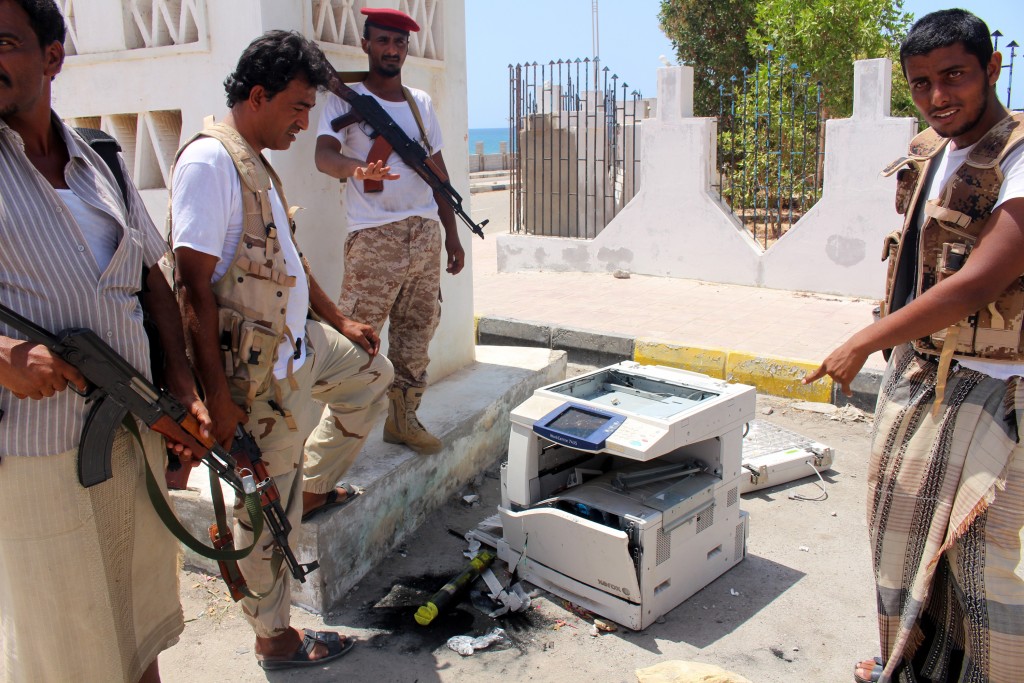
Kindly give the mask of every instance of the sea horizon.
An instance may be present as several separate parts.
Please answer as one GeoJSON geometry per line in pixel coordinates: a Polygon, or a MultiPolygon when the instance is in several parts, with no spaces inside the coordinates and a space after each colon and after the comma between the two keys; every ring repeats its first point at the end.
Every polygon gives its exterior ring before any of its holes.
{"type": "Polygon", "coordinates": [[[508,127],[495,128],[472,128],[468,129],[468,150],[471,155],[476,153],[476,142],[484,142],[484,154],[496,154],[500,153],[500,142],[508,142],[508,127]]]}

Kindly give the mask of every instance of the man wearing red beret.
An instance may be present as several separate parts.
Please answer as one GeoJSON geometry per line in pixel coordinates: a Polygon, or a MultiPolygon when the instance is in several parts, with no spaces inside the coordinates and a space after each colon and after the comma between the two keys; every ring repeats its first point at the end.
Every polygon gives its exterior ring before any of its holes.
{"type": "MultiPolygon", "coordinates": [[[[435,197],[431,188],[394,153],[388,159],[375,152],[371,129],[364,124],[352,125],[334,133],[330,121],[349,112],[351,105],[330,93],[319,124],[315,161],[319,171],[346,182],[344,201],[349,229],[345,245],[343,289],[338,306],[346,316],[373,326],[378,332],[389,318],[389,357],[395,369],[395,379],[388,392],[389,409],[384,428],[384,441],[404,444],[423,455],[439,452],[442,442],[427,431],[415,416],[427,381],[428,347],[440,318],[440,223],[444,228],[444,246],[447,256],[447,273],[458,274],[464,267],[464,255],[451,206],[435,197]]],[[[364,81],[351,86],[360,94],[371,94],[410,138],[420,143],[439,167],[443,169],[441,129],[428,94],[402,85],[401,70],[408,53],[409,33],[420,29],[411,16],[397,10],[364,8],[365,21],[362,46],[368,57],[369,70],[364,81]]]]}

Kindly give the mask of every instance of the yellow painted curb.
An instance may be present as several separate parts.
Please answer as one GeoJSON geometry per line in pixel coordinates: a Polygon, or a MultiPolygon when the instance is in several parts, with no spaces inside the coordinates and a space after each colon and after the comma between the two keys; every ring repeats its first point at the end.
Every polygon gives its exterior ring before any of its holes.
{"type": "Polygon", "coordinates": [[[473,320],[473,336],[474,344],[479,344],[479,334],[478,329],[481,316],[474,315],[473,320]]]}
{"type": "Polygon", "coordinates": [[[827,377],[807,385],[800,384],[804,376],[817,368],[816,364],[790,359],[756,355],[736,352],[730,352],[726,361],[725,376],[726,380],[755,386],[758,392],[812,402],[830,403],[832,398],[832,379],[827,377]]]}
{"type": "Polygon", "coordinates": [[[640,363],[669,366],[703,374],[719,379],[725,378],[726,363],[728,352],[724,350],[675,345],[644,338],[637,338],[634,347],[634,360],[640,363]]]}

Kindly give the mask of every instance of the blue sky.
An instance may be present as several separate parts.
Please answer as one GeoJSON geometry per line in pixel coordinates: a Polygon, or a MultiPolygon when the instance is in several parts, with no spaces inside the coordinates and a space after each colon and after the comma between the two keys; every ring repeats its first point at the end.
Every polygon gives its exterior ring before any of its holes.
{"type": "MultiPolygon", "coordinates": [[[[592,0],[518,0],[510,4],[492,0],[466,0],[467,51],[469,122],[470,128],[507,127],[509,64],[592,57],[592,0]]],[[[645,96],[656,96],[656,70],[661,64],[658,56],[663,55],[675,62],[671,44],[660,30],[657,18],[661,0],[599,0],[599,40],[601,62],[645,96]]],[[[986,21],[992,30],[1000,30],[1006,37],[1001,40],[1000,49],[1012,39],[1024,46],[1024,12],[1020,11],[1020,0],[972,0],[967,7],[986,21]]],[[[1013,82],[1013,100],[1017,108],[1024,106],[1024,49],[1018,49],[1013,82]]],[[[933,0],[905,0],[904,9],[918,16],[958,4],[933,0]]],[[[1004,75],[998,90],[1000,97],[1005,98],[1007,80],[1004,75]]]]}

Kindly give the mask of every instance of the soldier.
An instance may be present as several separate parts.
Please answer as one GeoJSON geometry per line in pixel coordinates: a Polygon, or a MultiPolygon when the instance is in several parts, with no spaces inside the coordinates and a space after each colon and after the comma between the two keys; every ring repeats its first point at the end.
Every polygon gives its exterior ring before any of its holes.
{"type": "MultiPolygon", "coordinates": [[[[285,150],[308,125],[309,111],[331,76],[324,56],[315,45],[294,32],[272,31],[253,41],[244,51],[234,72],[224,81],[230,111],[222,123],[210,125],[183,146],[174,165],[170,230],[175,257],[176,283],[217,439],[228,446],[238,423],[249,423],[293,527],[297,527],[303,514],[354,494],[334,487],[359,452],[372,425],[384,410],[383,396],[394,374],[388,360],[377,355],[379,339],[373,328],[346,318],[322,291],[292,237],[295,228],[280,180],[259,150],[285,150]],[[318,403],[328,405],[309,440],[298,428],[318,403]],[[307,320],[310,310],[319,318],[307,320]]],[[[271,669],[323,664],[346,653],[355,641],[350,637],[307,629],[304,637],[290,623],[290,576],[284,564],[270,562],[275,551],[267,529],[251,555],[239,563],[251,589],[263,597],[244,597],[241,608],[256,632],[255,653],[261,667],[271,669]]],[[[236,519],[235,533],[243,547],[251,542],[252,532],[236,519]]]]}
{"type": "MultiPolygon", "coordinates": [[[[178,544],[159,519],[147,493],[145,460],[151,470],[162,472],[167,458],[161,437],[143,428],[139,441],[122,428],[114,435],[111,452],[112,478],[85,489],[78,479],[79,442],[89,406],[68,386],[84,391],[87,385],[78,370],[6,326],[0,324],[0,643],[0,680],[15,682],[54,681],[109,682],[159,681],[158,654],[176,642],[185,627],[177,590],[178,544]]],[[[0,0],[0,303],[54,332],[75,327],[90,328],[142,373],[150,377],[150,345],[142,322],[144,309],[157,326],[165,354],[163,377],[171,391],[199,421],[208,438],[210,419],[198,396],[188,365],[177,305],[158,267],[149,269],[141,307],[138,295],[145,265],[154,266],[167,247],[130,180],[123,191],[102,158],[51,109],[51,88],[64,63],[65,22],[54,0],[0,0]]],[[[177,447],[186,463],[192,454],[177,447]]]]}
{"type": "MultiPolygon", "coordinates": [[[[383,439],[390,443],[404,443],[421,455],[439,452],[442,442],[423,427],[416,415],[427,381],[428,347],[440,318],[440,259],[441,241],[438,218],[444,227],[448,274],[457,274],[463,269],[464,255],[451,206],[435,197],[431,188],[396,155],[382,159],[364,125],[353,125],[334,133],[329,123],[349,111],[351,106],[329,93],[319,125],[315,159],[318,170],[341,180],[353,179],[345,183],[345,202],[349,233],[345,245],[343,289],[338,305],[346,315],[369,324],[378,332],[389,318],[389,358],[395,367],[395,381],[388,393],[389,405],[383,439]]],[[[401,70],[408,53],[409,32],[420,30],[414,19],[397,10],[362,8],[366,18],[361,48],[368,55],[369,71],[363,82],[352,86],[360,95],[372,94],[410,138],[420,142],[437,165],[444,170],[440,128],[428,93],[402,85],[401,70]]]]}
{"type": "Polygon", "coordinates": [[[917,108],[931,127],[913,139],[908,155],[889,167],[898,174],[897,208],[906,217],[892,260],[883,317],[831,353],[805,383],[829,374],[845,392],[870,353],[893,347],[876,410],[868,486],[868,520],[878,601],[881,657],[856,665],[856,681],[1019,681],[1024,667],[1024,578],[1022,574],[1021,531],[1024,526],[1024,449],[1019,440],[1024,407],[1022,315],[1024,286],[1024,114],[1011,115],[996,97],[995,86],[1001,72],[1001,56],[993,51],[987,25],[971,13],[958,9],[934,12],[916,22],[901,46],[901,63],[917,108]]]}

